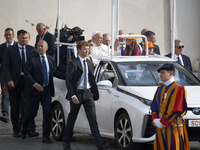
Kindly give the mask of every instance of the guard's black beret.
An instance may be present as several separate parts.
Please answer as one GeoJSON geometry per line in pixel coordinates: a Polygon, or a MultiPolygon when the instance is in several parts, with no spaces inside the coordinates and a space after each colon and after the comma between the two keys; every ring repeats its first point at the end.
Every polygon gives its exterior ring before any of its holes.
{"type": "Polygon", "coordinates": [[[175,68],[173,64],[165,63],[167,64],[165,64],[158,69],[157,71],[160,72],[162,70],[175,71],[175,68]]]}

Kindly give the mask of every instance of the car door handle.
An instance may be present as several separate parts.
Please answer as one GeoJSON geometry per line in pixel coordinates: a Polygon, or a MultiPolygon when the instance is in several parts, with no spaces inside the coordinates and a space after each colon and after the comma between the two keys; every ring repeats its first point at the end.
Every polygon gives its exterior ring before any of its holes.
{"type": "Polygon", "coordinates": [[[107,89],[108,93],[112,94],[111,93],[113,92],[109,89],[107,89]]]}
{"type": "Polygon", "coordinates": [[[113,95],[118,98],[120,97],[117,95],[113,95]]]}

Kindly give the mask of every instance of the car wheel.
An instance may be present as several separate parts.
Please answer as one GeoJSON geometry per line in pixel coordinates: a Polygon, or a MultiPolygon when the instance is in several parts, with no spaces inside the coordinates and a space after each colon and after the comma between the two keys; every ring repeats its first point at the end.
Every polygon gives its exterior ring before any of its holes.
{"type": "Polygon", "coordinates": [[[133,144],[132,139],[132,128],[130,119],[127,113],[124,113],[120,115],[115,123],[115,136],[116,142],[119,148],[123,150],[129,150],[131,149],[133,144]]]}
{"type": "Polygon", "coordinates": [[[52,135],[55,140],[62,140],[64,132],[65,124],[64,113],[61,105],[59,104],[58,104],[53,108],[52,115],[52,121],[51,125],[52,135]]]}

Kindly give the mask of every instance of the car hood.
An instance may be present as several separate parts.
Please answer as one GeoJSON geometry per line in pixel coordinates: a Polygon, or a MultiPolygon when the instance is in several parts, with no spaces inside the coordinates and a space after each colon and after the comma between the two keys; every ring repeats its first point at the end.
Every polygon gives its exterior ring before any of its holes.
{"type": "MultiPolygon", "coordinates": [[[[140,97],[145,98],[151,100],[153,100],[154,95],[157,88],[157,86],[144,86],[146,87],[138,86],[119,86],[117,87],[123,90],[131,93],[140,97]]],[[[187,103],[188,107],[200,107],[200,96],[198,92],[200,91],[200,86],[185,86],[185,88],[187,92],[187,103]]]]}
{"type": "Polygon", "coordinates": [[[199,95],[200,90],[200,86],[185,86],[185,88],[187,92],[187,101],[188,107],[198,107],[199,109],[200,105],[200,93],[199,95]]]}

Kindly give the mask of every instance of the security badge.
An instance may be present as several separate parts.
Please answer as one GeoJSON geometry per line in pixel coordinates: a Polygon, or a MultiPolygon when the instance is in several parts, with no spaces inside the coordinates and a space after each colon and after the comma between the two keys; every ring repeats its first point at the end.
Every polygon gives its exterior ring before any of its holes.
{"type": "Polygon", "coordinates": [[[72,61],[72,57],[70,53],[68,60],[68,64],[72,61]]]}

